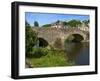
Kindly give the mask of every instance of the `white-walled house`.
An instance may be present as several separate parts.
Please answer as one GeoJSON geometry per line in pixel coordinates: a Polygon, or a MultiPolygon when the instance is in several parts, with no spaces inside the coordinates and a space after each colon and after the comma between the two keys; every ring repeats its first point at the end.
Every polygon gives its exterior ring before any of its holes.
{"type": "Polygon", "coordinates": [[[58,22],[52,23],[51,27],[56,28],[64,28],[64,25],[62,21],[60,21],[58,22]]]}
{"type": "Polygon", "coordinates": [[[89,24],[87,25],[86,26],[83,22],[82,25],[78,27],[79,29],[85,31],[89,31],[89,24]]]}

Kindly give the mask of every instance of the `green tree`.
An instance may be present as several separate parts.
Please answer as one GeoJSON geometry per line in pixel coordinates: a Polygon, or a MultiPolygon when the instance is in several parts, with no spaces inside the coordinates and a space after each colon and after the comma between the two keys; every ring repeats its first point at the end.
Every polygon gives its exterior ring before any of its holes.
{"type": "Polygon", "coordinates": [[[73,27],[78,27],[78,25],[81,25],[81,21],[77,20],[71,20],[67,22],[68,26],[73,27]]]}
{"type": "Polygon", "coordinates": [[[25,26],[30,26],[30,25],[26,20],[25,22],[25,26]]]}
{"type": "Polygon", "coordinates": [[[46,24],[41,27],[51,27],[51,24],[46,24]]]}
{"type": "Polygon", "coordinates": [[[34,21],[34,25],[35,27],[39,27],[39,23],[36,21],[34,21]]]}
{"type": "Polygon", "coordinates": [[[25,42],[26,54],[27,55],[31,53],[34,45],[36,44],[37,40],[37,33],[35,31],[34,32],[30,26],[26,26],[25,31],[25,42]]]}
{"type": "Polygon", "coordinates": [[[88,20],[84,20],[82,21],[87,27],[90,21],[88,20]]]}
{"type": "Polygon", "coordinates": [[[63,24],[65,27],[67,24],[67,22],[64,21],[63,24]]]}
{"type": "Polygon", "coordinates": [[[57,20],[56,23],[59,23],[60,21],[61,20],[57,20]]]}

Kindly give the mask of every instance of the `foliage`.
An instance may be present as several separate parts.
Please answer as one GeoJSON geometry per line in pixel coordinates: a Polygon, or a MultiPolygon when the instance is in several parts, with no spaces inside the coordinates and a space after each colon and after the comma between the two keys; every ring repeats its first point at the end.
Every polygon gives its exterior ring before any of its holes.
{"type": "Polygon", "coordinates": [[[41,27],[51,27],[51,24],[46,24],[41,27]]]}
{"type": "Polygon", "coordinates": [[[87,24],[91,21],[87,20],[83,20],[82,22],[86,24],[87,24]]]}
{"type": "Polygon", "coordinates": [[[71,20],[67,22],[67,25],[71,27],[78,27],[78,25],[81,25],[81,21],[75,20],[71,20]]]}
{"type": "Polygon", "coordinates": [[[48,49],[44,48],[40,47],[42,48],[39,47],[37,48],[33,48],[32,53],[31,51],[32,57],[38,58],[42,56],[44,56],[48,53],[48,49]]]}
{"type": "Polygon", "coordinates": [[[64,21],[63,24],[65,27],[68,23],[64,21]]]}
{"type": "Polygon", "coordinates": [[[26,20],[25,22],[25,26],[30,26],[30,25],[26,20]]]}
{"type": "Polygon", "coordinates": [[[62,66],[66,66],[73,65],[73,63],[70,63],[66,61],[68,60],[64,51],[59,51],[57,50],[53,51],[55,50],[50,51],[52,50],[48,50],[48,54],[42,57],[38,58],[28,58],[33,66],[36,67],[51,67],[62,66]]]}
{"type": "Polygon", "coordinates": [[[56,23],[59,23],[60,21],[61,20],[57,20],[56,23]]]}
{"type": "Polygon", "coordinates": [[[34,27],[39,27],[39,24],[36,20],[34,23],[34,27]]]}
{"type": "Polygon", "coordinates": [[[37,33],[35,31],[34,32],[30,26],[26,26],[25,31],[25,38],[26,36],[25,41],[25,45],[26,51],[26,55],[29,54],[31,53],[29,52],[31,52],[33,47],[36,43],[37,39],[37,33]]]}
{"type": "Polygon", "coordinates": [[[87,27],[90,21],[88,20],[83,20],[85,21],[82,21],[87,27]]]}

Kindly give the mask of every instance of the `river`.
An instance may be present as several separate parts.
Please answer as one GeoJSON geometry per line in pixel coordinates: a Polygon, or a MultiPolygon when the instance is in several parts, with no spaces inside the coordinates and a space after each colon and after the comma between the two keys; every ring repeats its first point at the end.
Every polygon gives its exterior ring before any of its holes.
{"type": "Polygon", "coordinates": [[[68,62],[74,62],[76,66],[77,65],[89,65],[89,42],[76,43],[70,42],[72,43],[67,43],[65,44],[66,52],[68,60],[68,62]]]}

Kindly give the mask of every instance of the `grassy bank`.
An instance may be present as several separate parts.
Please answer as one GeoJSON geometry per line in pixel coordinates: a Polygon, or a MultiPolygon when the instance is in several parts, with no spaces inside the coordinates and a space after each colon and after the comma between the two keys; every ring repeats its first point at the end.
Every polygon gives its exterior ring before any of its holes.
{"type": "Polygon", "coordinates": [[[31,64],[33,67],[51,67],[62,66],[66,66],[73,65],[73,63],[68,63],[67,61],[68,59],[64,51],[60,51],[54,50],[56,51],[52,50],[54,51],[49,50],[47,54],[44,56],[42,56],[38,58],[33,58],[35,57],[31,58],[26,58],[31,64]]]}

